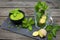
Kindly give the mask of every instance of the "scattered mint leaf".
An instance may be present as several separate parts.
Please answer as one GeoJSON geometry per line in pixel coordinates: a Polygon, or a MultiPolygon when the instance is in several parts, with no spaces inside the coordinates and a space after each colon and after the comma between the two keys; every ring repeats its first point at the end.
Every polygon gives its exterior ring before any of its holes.
{"type": "Polygon", "coordinates": [[[59,25],[55,25],[53,28],[52,33],[54,37],[55,37],[58,30],[60,30],[60,26],[59,25]]]}
{"type": "Polygon", "coordinates": [[[32,31],[32,27],[31,25],[27,28],[31,31],[32,31]]]}
{"type": "Polygon", "coordinates": [[[53,37],[57,37],[56,36],[57,31],[60,29],[60,26],[58,25],[53,25],[55,26],[51,25],[48,25],[46,28],[46,29],[49,33],[50,31],[53,36],[53,37]]]}
{"type": "Polygon", "coordinates": [[[26,22],[28,21],[26,17],[23,21],[23,25],[24,23],[28,23],[26,22]]]}
{"type": "Polygon", "coordinates": [[[52,33],[48,33],[48,37],[47,35],[48,40],[52,40],[53,38],[53,34],[52,33]]]}
{"type": "Polygon", "coordinates": [[[32,30],[32,25],[34,24],[34,20],[31,18],[27,19],[29,18],[25,18],[22,23],[22,27],[25,28],[29,28],[27,29],[32,30]]]}
{"type": "Polygon", "coordinates": [[[57,31],[60,30],[60,25],[55,25],[54,27],[57,31]]]}
{"type": "Polygon", "coordinates": [[[29,21],[33,20],[31,19],[33,18],[29,18],[29,21]]]}
{"type": "Polygon", "coordinates": [[[55,27],[52,31],[53,36],[56,36],[57,29],[56,31],[55,27]]]}
{"type": "Polygon", "coordinates": [[[52,25],[48,25],[46,28],[47,32],[50,32],[53,28],[53,26],[52,25]]]}
{"type": "Polygon", "coordinates": [[[34,24],[34,20],[31,18],[29,18],[29,22],[32,26],[34,24]]]}

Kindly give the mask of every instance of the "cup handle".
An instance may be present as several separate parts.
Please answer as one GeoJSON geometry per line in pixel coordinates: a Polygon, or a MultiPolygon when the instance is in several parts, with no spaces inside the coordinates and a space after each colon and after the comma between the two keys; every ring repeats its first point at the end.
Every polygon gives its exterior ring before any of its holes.
{"type": "Polygon", "coordinates": [[[53,20],[52,16],[50,16],[51,26],[53,24],[53,20]]]}

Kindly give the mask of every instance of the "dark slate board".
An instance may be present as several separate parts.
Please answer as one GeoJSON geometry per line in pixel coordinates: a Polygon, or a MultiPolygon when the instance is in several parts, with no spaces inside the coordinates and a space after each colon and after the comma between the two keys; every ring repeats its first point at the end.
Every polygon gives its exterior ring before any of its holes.
{"type": "Polygon", "coordinates": [[[13,32],[19,34],[29,37],[30,37],[37,40],[47,40],[47,38],[43,38],[43,39],[39,37],[33,37],[32,34],[34,31],[39,30],[34,26],[33,25],[33,29],[34,30],[30,31],[27,29],[21,28],[18,30],[15,26],[10,20],[8,17],[7,20],[4,21],[0,28],[13,32]],[[14,28],[10,28],[7,26],[11,26],[9,27],[14,26],[14,28]],[[9,23],[10,21],[10,25],[9,23]]]}

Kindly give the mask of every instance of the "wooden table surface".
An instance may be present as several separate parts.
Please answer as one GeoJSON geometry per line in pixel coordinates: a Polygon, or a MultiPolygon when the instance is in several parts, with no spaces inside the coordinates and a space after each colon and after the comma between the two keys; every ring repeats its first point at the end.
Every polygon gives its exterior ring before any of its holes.
{"type": "MultiPolygon", "coordinates": [[[[8,16],[10,10],[12,9],[19,8],[24,11],[26,16],[35,16],[33,15],[34,13],[34,6],[37,1],[38,0],[0,0],[0,26],[4,21],[4,19],[5,21],[8,16]]],[[[48,5],[50,9],[49,8],[49,12],[53,18],[56,24],[60,24],[60,0],[45,0],[43,1],[47,1],[46,2],[48,5]]],[[[36,40],[28,37],[26,37],[25,36],[18,34],[14,33],[1,29],[0,30],[0,39],[2,39],[6,40],[4,39],[9,40],[36,40]]],[[[56,36],[57,37],[52,40],[60,40],[60,31],[58,31],[56,36]]]]}

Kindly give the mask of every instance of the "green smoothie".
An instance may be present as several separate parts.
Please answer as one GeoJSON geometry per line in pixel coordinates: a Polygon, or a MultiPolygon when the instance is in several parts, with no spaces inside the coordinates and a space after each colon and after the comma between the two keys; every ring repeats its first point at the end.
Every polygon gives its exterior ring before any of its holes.
{"type": "Polygon", "coordinates": [[[15,20],[19,20],[23,18],[24,17],[23,13],[18,13],[18,15],[17,13],[15,17],[13,13],[10,17],[10,19],[15,20]]]}

